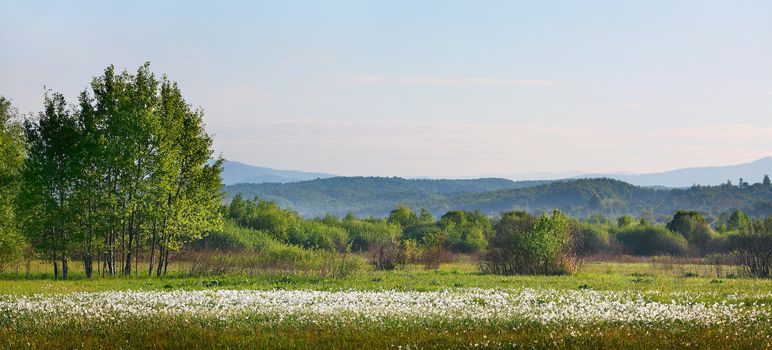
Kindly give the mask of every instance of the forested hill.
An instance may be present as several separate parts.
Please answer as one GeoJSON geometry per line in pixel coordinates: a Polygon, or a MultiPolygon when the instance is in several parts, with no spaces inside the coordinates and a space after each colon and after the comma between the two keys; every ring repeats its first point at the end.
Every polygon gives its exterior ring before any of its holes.
{"type": "Polygon", "coordinates": [[[360,215],[384,215],[400,203],[411,206],[425,205],[464,194],[489,192],[505,189],[513,189],[544,184],[551,181],[514,181],[496,178],[470,179],[407,179],[395,177],[335,177],[331,178],[281,184],[277,183],[247,184],[238,184],[223,187],[227,199],[240,192],[246,198],[257,196],[263,199],[272,200],[281,206],[294,209],[304,216],[318,216],[326,214],[343,215],[349,212],[360,215]]]}
{"type": "Polygon", "coordinates": [[[249,199],[256,195],[263,199],[272,200],[283,207],[291,208],[306,217],[321,216],[327,214],[341,216],[347,214],[383,216],[399,204],[415,207],[426,207],[437,215],[452,209],[480,210],[488,214],[520,209],[529,211],[559,209],[572,215],[585,217],[597,213],[612,217],[628,214],[653,218],[670,215],[677,209],[699,210],[715,216],[734,208],[740,208],[754,216],[772,214],[772,185],[759,183],[742,187],[729,185],[711,186],[696,186],[685,189],[657,189],[634,186],[621,181],[609,179],[586,179],[555,181],[531,181],[515,182],[503,179],[448,180],[430,180],[374,177],[337,177],[285,184],[242,184],[223,187],[228,199],[239,192],[249,199]]]}
{"type": "Polygon", "coordinates": [[[634,186],[618,180],[602,178],[600,179],[582,179],[558,182],[539,186],[512,190],[505,190],[456,196],[433,204],[430,209],[438,212],[448,209],[477,209],[489,213],[520,209],[531,211],[558,209],[576,216],[586,217],[598,213],[611,217],[629,214],[653,218],[670,216],[677,209],[697,210],[715,216],[734,208],[740,208],[755,216],[772,214],[772,186],[759,183],[742,187],[726,185],[714,186],[695,186],[685,189],[658,189],[634,186]]]}

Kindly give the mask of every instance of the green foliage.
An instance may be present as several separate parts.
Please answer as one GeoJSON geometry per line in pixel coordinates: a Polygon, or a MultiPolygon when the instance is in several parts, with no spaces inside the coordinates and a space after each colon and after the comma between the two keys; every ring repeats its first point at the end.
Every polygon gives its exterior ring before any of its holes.
{"type": "Polygon", "coordinates": [[[22,126],[17,119],[16,112],[9,101],[0,95],[0,272],[4,269],[7,265],[17,259],[22,249],[24,243],[17,230],[15,203],[19,190],[21,171],[24,158],[24,134],[22,126]]]}
{"type": "Polygon", "coordinates": [[[558,210],[554,210],[550,215],[543,214],[539,217],[534,217],[524,212],[511,212],[505,213],[495,227],[495,235],[488,241],[488,250],[484,256],[481,268],[485,271],[498,274],[559,274],[569,272],[575,267],[573,246],[574,234],[569,219],[558,210]]]}
{"type": "Polygon", "coordinates": [[[343,217],[350,212],[361,217],[372,216],[384,217],[399,204],[417,208],[423,205],[436,214],[449,210],[453,206],[446,200],[462,194],[474,193],[532,186],[552,182],[550,181],[522,181],[514,182],[510,180],[491,178],[487,179],[451,180],[406,179],[393,177],[336,177],[282,184],[276,183],[226,185],[223,190],[230,199],[240,192],[246,199],[256,196],[269,200],[275,201],[279,206],[291,208],[304,217],[314,217],[329,214],[343,217]]]}
{"type": "Polygon", "coordinates": [[[749,217],[743,212],[739,209],[735,209],[727,220],[726,225],[726,230],[733,231],[737,231],[746,230],[749,226],[751,221],[749,217]]]}
{"type": "Polygon", "coordinates": [[[206,250],[229,251],[237,252],[244,251],[254,251],[263,250],[269,247],[282,244],[282,243],[274,239],[270,234],[263,231],[251,229],[240,225],[231,219],[225,221],[222,230],[212,231],[200,240],[195,242],[190,246],[194,250],[206,250]]]}
{"type": "Polygon", "coordinates": [[[400,237],[401,229],[399,225],[382,220],[360,220],[350,216],[337,224],[347,232],[351,243],[352,250],[357,251],[368,251],[374,246],[395,240],[400,237]]]}
{"type": "Polygon", "coordinates": [[[438,244],[445,249],[463,252],[478,252],[486,247],[486,238],[493,229],[488,218],[480,212],[450,211],[436,223],[429,212],[423,209],[420,217],[407,207],[401,206],[393,210],[387,219],[372,218],[363,220],[349,214],[342,220],[330,215],[320,219],[305,220],[292,211],[279,208],[274,202],[257,199],[245,200],[238,194],[223,211],[230,218],[242,226],[266,232],[279,241],[310,248],[344,251],[349,247],[355,251],[370,251],[387,243],[402,240],[410,240],[427,245],[438,244]]]}
{"type": "Polygon", "coordinates": [[[414,211],[408,207],[403,205],[400,205],[389,213],[387,220],[390,223],[398,224],[403,230],[407,230],[418,225],[419,222],[418,217],[414,211]]]}
{"type": "Polygon", "coordinates": [[[579,225],[580,239],[580,245],[578,253],[584,256],[587,256],[604,252],[608,252],[610,249],[610,234],[607,226],[605,225],[583,223],[579,225]]]}
{"type": "Polygon", "coordinates": [[[739,234],[731,235],[728,238],[728,243],[739,263],[746,267],[749,273],[754,276],[767,278],[772,276],[772,215],[766,218],[754,220],[750,222],[740,230],[739,234]]]}
{"type": "Polygon", "coordinates": [[[675,213],[672,220],[666,225],[667,229],[680,234],[685,237],[688,243],[701,251],[705,251],[711,241],[715,236],[715,234],[707,223],[704,217],[698,211],[686,211],[680,210],[675,213]]]}
{"type": "Polygon", "coordinates": [[[683,255],[686,253],[688,244],[684,237],[660,226],[649,226],[641,225],[622,229],[614,235],[615,239],[620,242],[629,253],[636,255],[652,256],[665,254],[670,255],[683,255]]]}
{"type": "Polygon", "coordinates": [[[279,208],[275,203],[257,198],[245,201],[238,195],[231,202],[227,211],[230,218],[242,226],[265,232],[278,241],[297,245],[309,248],[317,248],[342,251],[347,248],[349,240],[347,230],[335,225],[340,225],[337,219],[328,218],[324,220],[304,220],[295,213],[289,210],[279,208]]]}
{"type": "Polygon", "coordinates": [[[485,248],[487,244],[486,237],[490,235],[493,230],[492,225],[489,219],[479,211],[467,212],[469,211],[454,210],[456,211],[450,211],[443,215],[437,224],[441,228],[447,248],[455,251],[466,252],[475,252],[480,251],[485,248]]]}
{"type": "Polygon", "coordinates": [[[696,210],[715,216],[730,209],[739,208],[756,217],[772,214],[772,186],[766,186],[760,183],[741,188],[734,186],[695,186],[685,189],[658,189],[634,186],[624,182],[610,179],[587,179],[503,184],[490,186],[499,182],[492,179],[462,180],[441,180],[454,185],[450,188],[430,186],[435,180],[413,180],[394,178],[348,178],[340,177],[283,184],[242,184],[223,187],[229,198],[240,192],[249,197],[256,195],[274,201],[282,207],[291,208],[306,218],[328,214],[343,216],[350,212],[362,216],[386,216],[399,203],[414,208],[424,207],[436,215],[452,210],[479,210],[488,216],[510,210],[547,211],[558,208],[563,212],[574,217],[616,217],[627,214],[645,218],[650,223],[661,222],[672,216],[673,212],[680,209],[696,210]]]}
{"type": "Polygon", "coordinates": [[[623,215],[617,219],[617,225],[621,228],[632,226],[636,224],[635,218],[629,215],[623,215]]]}
{"type": "Polygon", "coordinates": [[[28,141],[28,156],[25,161],[22,174],[23,180],[19,203],[20,220],[24,234],[33,247],[46,254],[54,264],[54,276],[59,277],[60,273],[58,262],[61,261],[61,277],[67,278],[69,257],[77,236],[73,234],[75,219],[79,211],[72,195],[77,181],[78,161],[79,157],[77,144],[81,137],[76,118],[68,109],[64,97],[60,94],[46,95],[44,109],[35,120],[30,119],[25,122],[26,137],[28,141]]]}
{"type": "Polygon", "coordinates": [[[315,220],[302,221],[297,229],[290,232],[289,241],[290,243],[310,248],[316,248],[335,251],[346,251],[349,239],[347,231],[340,227],[332,226],[328,225],[323,222],[315,220]]]}
{"type": "Polygon", "coordinates": [[[177,85],[165,77],[158,81],[146,63],[133,74],[126,72],[117,75],[112,65],[101,76],[93,79],[90,91],[81,92],[78,106],[68,107],[62,94],[46,95],[43,113],[24,122],[30,149],[24,165],[22,192],[20,203],[24,216],[21,221],[25,234],[34,247],[54,261],[55,275],[59,275],[57,261],[61,262],[61,276],[67,278],[69,256],[77,254],[83,259],[87,276],[91,276],[94,256],[104,256],[108,274],[130,274],[141,250],[149,250],[150,259],[157,259],[156,274],[162,274],[168,264],[169,252],[181,250],[185,244],[201,238],[206,232],[217,230],[222,224],[219,212],[222,160],[209,163],[212,153],[212,140],[203,129],[203,112],[193,109],[185,102],[177,85]]]}

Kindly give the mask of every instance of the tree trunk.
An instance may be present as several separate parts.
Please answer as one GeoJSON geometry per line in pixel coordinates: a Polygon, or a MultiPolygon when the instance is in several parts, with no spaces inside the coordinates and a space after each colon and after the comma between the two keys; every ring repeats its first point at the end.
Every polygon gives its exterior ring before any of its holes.
{"type": "Polygon", "coordinates": [[[125,256],[125,260],[124,264],[123,273],[126,276],[130,276],[132,267],[132,254],[134,234],[135,216],[135,211],[132,210],[129,221],[126,231],[128,234],[128,243],[127,245],[128,249],[123,248],[126,251],[125,256]]]}
{"type": "Polygon", "coordinates": [[[90,254],[86,254],[83,258],[85,275],[87,279],[91,279],[93,276],[93,259],[91,255],[90,254]]]}
{"type": "Polygon", "coordinates": [[[59,272],[58,261],[56,258],[53,260],[54,278],[56,280],[57,280],[59,276],[59,272]]]}
{"type": "Polygon", "coordinates": [[[59,272],[57,258],[58,258],[56,246],[56,240],[55,229],[53,228],[51,229],[52,241],[52,256],[54,272],[54,279],[57,280],[59,276],[59,272]]]}
{"type": "Polygon", "coordinates": [[[62,279],[64,279],[64,280],[68,279],[68,258],[65,250],[62,255],[61,262],[62,260],[62,279]]]}
{"type": "Polygon", "coordinates": [[[164,269],[163,274],[166,275],[167,273],[168,264],[169,260],[169,255],[170,251],[167,249],[165,253],[164,264],[164,269]]]}
{"type": "Polygon", "coordinates": [[[159,247],[158,265],[157,266],[156,276],[161,276],[163,269],[164,256],[165,248],[163,244],[162,243],[159,247]]]}
{"type": "MultiPolygon", "coordinates": [[[[139,262],[139,258],[140,238],[140,226],[138,222],[137,224],[137,229],[135,241],[135,250],[134,254],[135,258],[135,266],[134,270],[135,276],[138,276],[138,272],[139,270],[138,266],[139,262]]],[[[137,221],[139,221],[140,217],[138,212],[137,217],[137,221]]]]}
{"type": "Polygon", "coordinates": [[[153,264],[155,256],[154,257],[155,251],[156,241],[156,237],[155,226],[153,229],[153,235],[151,239],[151,247],[149,259],[149,270],[148,275],[152,277],[153,271],[153,264]]]}

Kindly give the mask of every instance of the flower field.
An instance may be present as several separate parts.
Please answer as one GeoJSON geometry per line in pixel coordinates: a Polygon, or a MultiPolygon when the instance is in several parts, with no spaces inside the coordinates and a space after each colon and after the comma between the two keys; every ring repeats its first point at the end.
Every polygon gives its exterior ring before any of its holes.
{"type": "Polygon", "coordinates": [[[510,321],[517,320],[544,324],[555,323],[634,322],[658,323],[665,322],[692,322],[705,325],[754,322],[769,319],[772,309],[763,302],[767,296],[758,296],[759,303],[747,306],[749,298],[743,298],[742,305],[729,301],[709,303],[694,301],[699,297],[683,293],[668,302],[654,301],[662,297],[657,293],[643,293],[579,290],[564,291],[527,289],[509,291],[486,289],[463,289],[429,292],[365,291],[344,291],[336,292],[301,290],[293,291],[281,290],[267,291],[239,290],[150,292],[133,291],[119,292],[75,293],[63,295],[40,295],[0,298],[0,311],[4,322],[14,322],[28,318],[56,322],[78,319],[105,320],[125,320],[136,317],[165,316],[183,316],[233,321],[257,315],[279,322],[285,319],[300,321],[404,322],[443,321],[510,321]]]}
{"type": "Polygon", "coordinates": [[[387,291],[235,290],[78,292],[66,294],[39,294],[24,296],[0,296],[0,322],[7,337],[0,344],[10,347],[46,348],[50,344],[89,348],[104,346],[98,339],[141,344],[149,347],[164,339],[157,347],[206,348],[215,344],[202,342],[200,338],[213,337],[217,342],[228,338],[227,347],[246,348],[259,344],[304,347],[326,343],[332,347],[347,347],[353,344],[370,344],[372,348],[492,347],[496,348],[585,347],[591,344],[628,348],[662,346],[709,348],[722,344],[728,347],[771,347],[772,299],[769,293],[733,295],[719,299],[709,294],[691,293],[534,289],[483,289],[471,288],[433,291],[387,291]],[[36,337],[35,343],[24,343],[26,337],[36,337]],[[72,342],[60,343],[70,337],[72,342]]]}

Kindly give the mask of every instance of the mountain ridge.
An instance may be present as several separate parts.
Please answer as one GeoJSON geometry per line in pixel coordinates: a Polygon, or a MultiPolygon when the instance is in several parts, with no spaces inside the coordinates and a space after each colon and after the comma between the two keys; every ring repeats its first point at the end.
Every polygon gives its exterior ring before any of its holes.
{"type": "Polygon", "coordinates": [[[506,179],[448,180],[426,180],[374,177],[335,177],[331,178],[290,183],[240,184],[222,187],[228,200],[238,193],[247,198],[257,197],[276,202],[279,206],[294,210],[304,217],[314,217],[328,215],[343,216],[350,213],[360,216],[371,216],[382,217],[399,205],[405,205],[415,209],[426,208],[436,215],[440,215],[450,210],[478,210],[491,216],[510,210],[547,211],[557,208],[573,216],[588,217],[597,214],[613,217],[629,214],[654,220],[671,216],[674,210],[698,210],[715,217],[735,208],[740,208],[752,215],[772,215],[772,186],[760,183],[744,186],[694,186],[683,189],[666,189],[637,186],[611,178],[576,179],[549,181],[514,182],[506,179]]]}
{"type": "MultiPolygon", "coordinates": [[[[564,179],[603,178],[612,178],[640,186],[655,187],[683,188],[695,185],[717,185],[725,183],[729,180],[733,182],[737,181],[741,178],[748,182],[760,181],[764,175],[772,174],[772,157],[768,156],[750,162],[730,165],[681,168],[662,172],[634,174],[618,173],[587,173],[575,172],[553,173],[537,172],[527,173],[531,176],[526,179],[521,175],[501,175],[480,177],[480,179],[493,178],[507,179],[514,182],[533,181],[552,181],[564,179]],[[543,178],[530,178],[537,175],[543,175],[543,178]]],[[[300,171],[296,170],[284,170],[255,166],[235,161],[226,160],[222,176],[224,185],[233,185],[239,183],[286,183],[329,178],[338,176],[330,173],[300,171]]],[[[415,179],[439,179],[432,177],[416,177],[415,179]]],[[[472,180],[475,178],[462,178],[461,180],[472,180]]]]}
{"type": "Polygon", "coordinates": [[[336,175],[318,172],[310,172],[295,170],[282,170],[256,166],[230,160],[225,160],[223,166],[223,171],[221,175],[224,185],[232,185],[240,183],[285,183],[334,177],[336,175]]]}
{"type": "Polygon", "coordinates": [[[681,168],[663,172],[634,174],[585,174],[572,178],[594,178],[603,177],[616,179],[640,186],[661,186],[677,188],[688,187],[694,185],[719,185],[728,181],[735,182],[742,178],[747,182],[761,181],[764,176],[772,174],[772,156],[767,156],[750,162],[721,166],[710,166],[681,168]]]}

